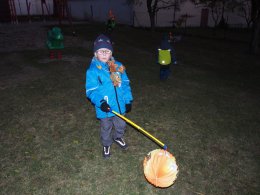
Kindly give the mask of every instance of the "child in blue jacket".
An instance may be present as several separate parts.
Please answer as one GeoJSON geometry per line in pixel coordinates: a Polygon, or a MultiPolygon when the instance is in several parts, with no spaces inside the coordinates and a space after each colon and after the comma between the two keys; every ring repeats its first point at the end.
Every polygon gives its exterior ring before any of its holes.
{"type": "Polygon", "coordinates": [[[103,154],[104,158],[110,157],[110,148],[113,142],[114,142],[118,145],[123,149],[127,149],[128,146],[125,142],[123,138],[125,132],[126,126],[126,122],[113,114],[111,111],[113,110],[123,115],[131,111],[131,107],[133,99],[131,91],[130,82],[126,73],[125,67],[119,62],[112,57],[113,49],[110,39],[101,33],[96,39],[94,43],[94,56],[88,69],[86,73],[86,94],[88,99],[94,104],[96,111],[96,115],[100,122],[101,128],[100,133],[100,137],[103,148],[103,154]]]}

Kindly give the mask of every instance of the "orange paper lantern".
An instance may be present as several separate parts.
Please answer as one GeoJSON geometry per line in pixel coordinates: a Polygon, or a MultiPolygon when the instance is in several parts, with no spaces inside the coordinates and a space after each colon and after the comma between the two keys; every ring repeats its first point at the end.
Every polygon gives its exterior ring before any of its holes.
{"type": "Polygon", "coordinates": [[[147,155],[144,160],[143,164],[144,168],[144,174],[146,178],[149,182],[157,187],[159,187],[163,188],[168,187],[174,183],[177,177],[178,170],[178,166],[177,166],[175,157],[172,154],[165,150],[161,149],[156,149],[147,154],[147,155]]]}

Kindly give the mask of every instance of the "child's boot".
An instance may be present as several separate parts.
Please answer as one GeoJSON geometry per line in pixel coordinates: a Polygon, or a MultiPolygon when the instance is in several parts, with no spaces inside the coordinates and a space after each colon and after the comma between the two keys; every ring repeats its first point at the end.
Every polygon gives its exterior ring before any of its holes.
{"type": "Polygon", "coordinates": [[[125,150],[129,147],[128,146],[125,142],[123,138],[117,138],[113,140],[115,141],[114,142],[120,147],[125,150]]]}
{"type": "Polygon", "coordinates": [[[105,158],[109,158],[110,156],[110,146],[103,146],[103,157],[105,158]]]}

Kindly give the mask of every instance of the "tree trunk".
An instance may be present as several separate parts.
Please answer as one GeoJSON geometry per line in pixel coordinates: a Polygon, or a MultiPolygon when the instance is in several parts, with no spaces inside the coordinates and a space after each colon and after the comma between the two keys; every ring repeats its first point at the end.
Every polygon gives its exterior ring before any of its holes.
{"type": "Polygon", "coordinates": [[[151,29],[153,32],[155,28],[155,17],[157,6],[158,0],[155,0],[153,5],[152,6],[153,0],[147,0],[147,7],[150,19],[151,29]]]}
{"type": "Polygon", "coordinates": [[[259,17],[253,22],[252,35],[250,43],[250,53],[255,54],[257,53],[259,44],[259,40],[260,26],[260,17],[259,17]]]}
{"type": "Polygon", "coordinates": [[[253,26],[252,27],[252,34],[250,44],[250,49],[249,49],[251,54],[256,54],[258,49],[259,42],[260,24],[260,2],[257,0],[251,0],[252,12],[251,14],[253,26]]]}
{"type": "Polygon", "coordinates": [[[150,20],[151,30],[154,31],[155,27],[155,14],[153,13],[149,13],[150,20]]]}
{"type": "Polygon", "coordinates": [[[176,13],[176,7],[175,5],[173,12],[173,18],[172,27],[175,27],[176,13]]]}
{"type": "Polygon", "coordinates": [[[211,9],[212,18],[214,22],[214,27],[217,27],[218,21],[218,17],[217,16],[215,17],[214,13],[214,9],[212,6],[211,9]]]}

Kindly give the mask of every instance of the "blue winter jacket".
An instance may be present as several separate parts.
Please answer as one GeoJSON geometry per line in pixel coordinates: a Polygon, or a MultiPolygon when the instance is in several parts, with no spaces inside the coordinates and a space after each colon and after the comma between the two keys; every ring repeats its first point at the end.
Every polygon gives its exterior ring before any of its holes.
{"type": "MultiPolygon", "coordinates": [[[[116,87],[114,86],[112,81],[110,78],[110,73],[108,64],[100,61],[94,56],[86,73],[86,94],[89,100],[94,104],[96,111],[96,116],[100,119],[114,116],[114,114],[110,112],[109,113],[103,112],[100,108],[102,99],[103,100],[107,101],[111,109],[121,114],[125,114],[125,105],[131,103],[133,99],[130,86],[130,82],[125,71],[122,73],[118,72],[122,82],[120,86],[116,87]]],[[[118,67],[122,66],[121,62],[115,61],[118,67]]]]}

